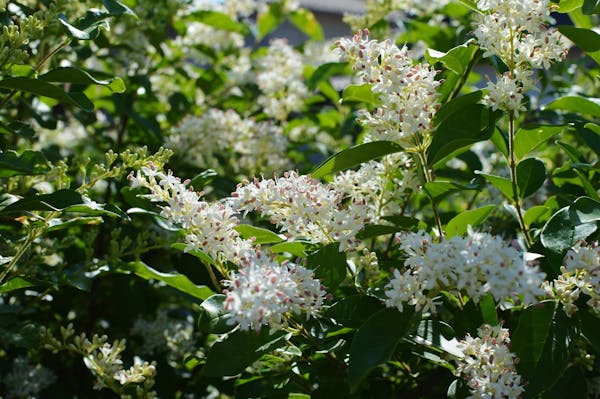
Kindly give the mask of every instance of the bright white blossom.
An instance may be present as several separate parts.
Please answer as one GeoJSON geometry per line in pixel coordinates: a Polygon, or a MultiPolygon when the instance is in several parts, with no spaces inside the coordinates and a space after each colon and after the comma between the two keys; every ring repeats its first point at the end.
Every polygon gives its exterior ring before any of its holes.
{"type": "Polygon", "coordinates": [[[352,39],[343,38],[337,42],[338,52],[342,60],[347,60],[363,83],[372,85],[372,90],[378,97],[381,103],[373,112],[362,111],[362,123],[372,129],[373,140],[387,140],[415,144],[413,136],[420,135],[427,139],[433,126],[432,119],[439,106],[437,89],[439,82],[435,80],[437,71],[426,64],[415,64],[406,46],[399,48],[389,40],[382,42],[369,39],[368,30],[358,32],[352,39]]]}
{"type": "Polygon", "coordinates": [[[403,235],[400,239],[401,247],[408,256],[404,263],[404,271],[394,270],[394,277],[386,287],[386,304],[390,307],[396,307],[402,311],[404,304],[414,305],[418,310],[436,312],[436,307],[433,298],[443,290],[455,294],[464,293],[476,303],[489,292],[502,308],[509,307],[513,301],[520,301],[526,305],[534,304],[544,294],[541,285],[546,275],[536,267],[529,265],[526,254],[514,245],[505,243],[500,237],[484,233],[477,233],[470,230],[465,238],[454,236],[441,242],[435,242],[431,236],[422,231],[403,235]]]}
{"type": "Polygon", "coordinates": [[[302,55],[291,47],[285,39],[276,39],[271,42],[266,55],[258,60],[258,70],[256,78],[256,82],[262,93],[258,98],[258,104],[263,107],[266,115],[282,121],[286,120],[290,112],[300,111],[304,105],[304,101],[310,94],[303,80],[303,64],[302,55]]]}
{"type": "Polygon", "coordinates": [[[509,330],[500,326],[494,326],[484,325],[478,329],[478,337],[471,337],[468,333],[465,339],[459,342],[458,348],[464,355],[457,368],[457,373],[463,376],[467,381],[471,394],[467,399],[518,399],[524,391],[523,383],[515,368],[516,358],[514,354],[510,352],[510,341],[509,330]]]}
{"type": "Polygon", "coordinates": [[[550,14],[552,6],[549,0],[479,0],[476,5],[482,13],[476,16],[476,26],[474,32],[478,42],[485,50],[484,57],[496,56],[500,57],[510,70],[498,78],[496,83],[488,83],[488,93],[482,102],[495,110],[500,109],[511,112],[517,115],[522,108],[521,103],[524,93],[535,86],[532,68],[549,68],[551,63],[564,59],[571,44],[554,28],[547,28],[551,20],[550,14]]]}
{"type": "Polygon", "coordinates": [[[594,242],[588,245],[583,242],[578,242],[574,247],[569,250],[565,256],[561,270],[561,274],[552,282],[545,282],[544,287],[549,297],[556,299],[562,303],[565,313],[570,317],[579,309],[575,303],[579,298],[582,293],[590,298],[586,303],[593,312],[600,315],[600,248],[598,242],[594,242]]]}
{"type": "Polygon", "coordinates": [[[284,316],[290,312],[303,313],[308,316],[315,315],[321,309],[325,296],[325,292],[322,288],[320,282],[314,278],[312,271],[301,266],[292,263],[280,264],[257,251],[256,257],[250,261],[248,265],[230,274],[230,280],[225,280],[226,296],[224,307],[229,313],[231,324],[238,323],[242,330],[254,329],[259,331],[262,325],[268,325],[273,329],[279,329],[285,323],[284,316]]]}
{"type": "Polygon", "coordinates": [[[299,175],[295,172],[286,172],[283,177],[276,177],[272,179],[256,179],[252,182],[246,181],[238,186],[229,202],[232,207],[246,213],[256,210],[263,216],[267,216],[273,224],[278,225],[287,235],[296,239],[303,238],[315,243],[326,243],[339,242],[341,251],[355,248],[358,243],[356,235],[369,220],[369,210],[365,202],[361,200],[353,200],[348,204],[343,204],[344,197],[341,192],[306,175],[299,175]]]}
{"type": "Polygon", "coordinates": [[[241,239],[234,227],[238,225],[240,221],[235,216],[237,212],[226,202],[218,202],[212,203],[202,200],[203,193],[194,191],[187,186],[187,182],[182,182],[170,172],[166,174],[152,165],[143,168],[135,175],[131,173],[129,177],[132,187],[146,187],[152,192],[144,196],[154,202],[165,203],[161,206],[161,215],[166,218],[169,223],[179,226],[185,230],[186,251],[202,250],[215,259],[221,257],[235,262],[244,261],[253,251],[251,241],[241,239]]]}

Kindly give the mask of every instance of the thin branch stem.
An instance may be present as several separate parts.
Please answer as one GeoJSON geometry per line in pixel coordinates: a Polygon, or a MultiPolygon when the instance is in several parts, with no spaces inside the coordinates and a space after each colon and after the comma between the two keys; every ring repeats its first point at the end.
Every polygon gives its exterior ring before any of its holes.
{"type": "Polygon", "coordinates": [[[514,113],[511,112],[509,116],[509,165],[512,187],[513,195],[512,199],[514,203],[520,227],[528,247],[532,246],[532,242],[530,234],[524,220],[522,206],[518,191],[517,177],[516,164],[516,160],[514,148],[515,124],[514,123],[514,113]]]}

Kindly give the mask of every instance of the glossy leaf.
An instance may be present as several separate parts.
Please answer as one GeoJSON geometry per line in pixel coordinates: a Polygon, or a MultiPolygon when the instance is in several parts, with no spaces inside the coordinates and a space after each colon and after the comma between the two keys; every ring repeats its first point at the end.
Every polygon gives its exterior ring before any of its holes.
{"type": "Polygon", "coordinates": [[[372,92],[371,85],[367,84],[361,85],[349,85],[343,90],[342,97],[344,103],[353,102],[359,102],[364,103],[368,105],[374,105],[378,103],[378,97],[372,92]]]}
{"type": "MultiPolygon", "coordinates": [[[[109,31],[110,27],[108,22],[103,19],[109,16],[111,14],[88,11],[87,18],[92,23],[84,23],[83,26],[75,26],[80,24],[69,24],[67,17],[63,14],[58,14],[58,19],[68,35],[72,38],[80,40],[92,40],[97,38],[101,30],[109,31]]],[[[85,17],[84,19],[81,21],[85,21],[85,17]]]]}
{"type": "Polygon", "coordinates": [[[572,247],[578,241],[586,238],[597,230],[597,222],[600,221],[600,202],[587,197],[580,197],[571,206],[562,208],[552,215],[541,231],[541,243],[547,248],[555,252],[561,252],[572,247]]]}
{"type": "Polygon", "coordinates": [[[246,224],[240,224],[234,228],[240,235],[244,239],[252,239],[255,244],[268,244],[279,243],[285,241],[281,236],[267,229],[261,228],[246,224]]]}
{"type": "Polygon", "coordinates": [[[16,290],[31,287],[36,285],[36,284],[26,279],[19,277],[15,277],[5,282],[0,285],[0,294],[2,294],[16,290]]]}
{"type": "Polygon", "coordinates": [[[431,49],[427,49],[425,54],[428,61],[432,65],[440,61],[445,67],[459,75],[462,75],[466,73],[469,65],[473,59],[479,48],[473,43],[466,43],[453,48],[447,52],[441,52],[431,49]]]}
{"type": "Polygon", "coordinates": [[[338,324],[345,327],[358,328],[365,323],[367,319],[377,312],[382,309],[383,305],[381,301],[375,297],[362,295],[354,295],[343,298],[337,302],[325,312],[324,316],[333,319],[338,324]]]}
{"type": "Polygon", "coordinates": [[[591,29],[581,28],[570,26],[559,26],[558,29],[560,32],[584,51],[598,64],[600,64],[600,35],[591,29]]]}
{"type": "Polygon", "coordinates": [[[289,16],[289,20],[301,31],[306,34],[309,38],[316,41],[320,41],[324,40],[324,35],[323,30],[320,24],[313,13],[307,9],[303,8],[299,8],[291,13],[289,16]]]}
{"type": "Polygon", "coordinates": [[[201,373],[207,377],[212,377],[233,376],[238,374],[257,360],[264,354],[273,349],[284,346],[291,334],[285,331],[279,331],[270,336],[267,328],[263,328],[259,333],[252,331],[244,331],[238,330],[230,334],[223,340],[215,343],[208,351],[206,360],[206,364],[201,373]]]}
{"type": "Polygon", "coordinates": [[[434,201],[438,201],[451,194],[457,192],[467,190],[476,190],[480,188],[478,185],[472,184],[466,185],[462,185],[457,183],[444,181],[433,181],[435,182],[426,183],[423,187],[423,189],[428,196],[434,201]]]}
{"type": "Polygon", "coordinates": [[[551,103],[545,107],[550,110],[561,110],[576,113],[594,116],[595,117],[600,118],[600,99],[577,96],[565,96],[551,102],[551,103]]]}
{"type": "Polygon", "coordinates": [[[465,235],[469,226],[474,227],[484,222],[495,207],[494,204],[475,209],[463,211],[449,221],[444,230],[446,238],[450,238],[454,236],[461,236],[465,235]]]}
{"type": "Polygon", "coordinates": [[[112,92],[119,93],[123,93],[126,89],[123,80],[119,78],[114,78],[106,80],[100,80],[95,78],[87,72],[81,69],[73,67],[61,67],[52,70],[38,77],[38,79],[49,82],[72,83],[86,85],[95,84],[108,87],[112,92]]]}
{"type": "Polygon", "coordinates": [[[214,265],[215,261],[207,254],[201,250],[197,250],[185,251],[187,244],[183,243],[173,243],[175,244],[171,244],[171,247],[180,251],[185,252],[197,258],[203,262],[209,265],[214,265]]]}
{"type": "Polygon", "coordinates": [[[517,180],[517,184],[520,198],[525,198],[533,194],[544,184],[546,177],[546,169],[544,163],[540,160],[536,158],[527,158],[519,163],[516,168],[517,180]]]}
{"type": "Polygon", "coordinates": [[[273,245],[270,249],[270,251],[276,254],[289,253],[295,256],[302,257],[306,257],[309,252],[314,249],[315,246],[316,245],[308,242],[298,241],[294,241],[292,242],[284,242],[277,244],[273,245]]]}
{"type": "Polygon", "coordinates": [[[351,70],[347,63],[332,62],[330,63],[326,63],[321,65],[312,73],[307,81],[307,86],[314,90],[320,82],[326,81],[333,76],[340,75],[346,75],[351,70]]]}
{"type": "Polygon", "coordinates": [[[83,199],[81,195],[74,190],[62,189],[50,194],[34,195],[36,196],[27,197],[15,202],[1,210],[0,213],[20,213],[30,211],[59,211],[74,205],[83,204],[83,199]]]}
{"type": "Polygon", "coordinates": [[[107,10],[111,16],[128,15],[135,17],[137,20],[137,16],[131,9],[121,2],[117,0],[103,0],[102,2],[104,6],[107,10]]]}
{"type": "Polygon", "coordinates": [[[554,136],[564,131],[565,126],[561,125],[531,125],[533,126],[522,127],[516,132],[514,140],[514,148],[516,159],[521,159],[530,152],[554,136]]]}
{"type": "Polygon", "coordinates": [[[215,334],[222,334],[230,331],[236,326],[227,322],[231,320],[228,313],[224,308],[225,295],[219,294],[215,294],[204,300],[200,306],[201,309],[199,314],[198,323],[198,328],[203,332],[215,334]]]}
{"type": "Polygon", "coordinates": [[[0,81],[0,88],[21,91],[33,94],[39,96],[52,98],[62,103],[76,106],[86,111],[92,111],[94,107],[92,103],[83,93],[77,92],[66,92],[61,88],[45,81],[41,80],[22,77],[15,77],[13,78],[7,78],[0,81]]]}
{"type": "Polygon", "coordinates": [[[371,160],[376,159],[382,156],[398,152],[403,151],[402,147],[394,142],[386,141],[374,141],[367,143],[358,145],[344,150],[330,157],[309,174],[314,178],[321,178],[327,175],[341,171],[371,160]]]}
{"type": "Polygon", "coordinates": [[[545,221],[544,218],[548,219],[551,215],[551,211],[549,207],[541,205],[535,206],[528,209],[523,216],[524,222],[526,226],[530,226],[534,223],[541,221],[545,221]]]}
{"type": "Polygon", "coordinates": [[[281,24],[285,20],[285,16],[283,13],[282,7],[280,3],[270,3],[266,11],[262,13],[257,16],[257,28],[258,32],[257,39],[258,41],[262,40],[265,36],[271,32],[281,24]]]}
{"type": "Polygon", "coordinates": [[[141,261],[135,261],[121,265],[118,270],[122,272],[131,272],[140,277],[146,280],[155,280],[160,281],[173,288],[181,292],[189,295],[195,298],[203,300],[214,294],[214,292],[209,288],[205,286],[200,286],[196,285],[185,276],[180,274],[159,272],[141,261]]]}
{"type": "Polygon", "coordinates": [[[477,171],[476,173],[484,177],[506,197],[506,198],[511,199],[514,197],[513,192],[512,184],[511,180],[503,177],[489,174],[477,171]]]}
{"type": "Polygon", "coordinates": [[[348,374],[351,390],[356,391],[362,381],[370,372],[374,368],[388,361],[393,355],[400,340],[409,334],[415,327],[416,318],[414,312],[410,310],[405,310],[402,314],[396,309],[387,308],[379,311],[369,318],[358,330],[352,341],[349,355],[348,374]]]}
{"type": "Polygon", "coordinates": [[[307,259],[307,264],[308,268],[313,269],[316,277],[326,286],[329,291],[333,292],[346,277],[347,263],[346,254],[339,251],[339,243],[333,243],[323,247],[317,251],[309,255],[307,259]]]}
{"type": "Polygon", "coordinates": [[[223,13],[217,11],[207,10],[203,10],[192,13],[192,15],[195,21],[211,26],[220,30],[222,30],[239,33],[243,35],[248,34],[248,29],[245,25],[234,20],[227,15],[223,13]]]}
{"type": "Polygon", "coordinates": [[[19,175],[33,175],[42,174],[49,170],[48,162],[43,154],[38,151],[27,150],[20,154],[14,151],[10,151],[0,152],[0,178],[9,177],[19,175]]]}
{"type": "Polygon", "coordinates": [[[357,234],[357,238],[362,239],[362,240],[379,236],[393,234],[400,231],[404,231],[404,228],[396,226],[386,225],[367,225],[357,234]]]}

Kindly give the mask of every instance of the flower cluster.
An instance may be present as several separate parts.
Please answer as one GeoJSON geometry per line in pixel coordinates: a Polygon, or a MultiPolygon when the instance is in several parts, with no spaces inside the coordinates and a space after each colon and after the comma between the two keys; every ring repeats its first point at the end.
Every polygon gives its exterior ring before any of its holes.
{"type": "Polygon", "coordinates": [[[413,167],[412,161],[406,153],[397,153],[385,157],[379,161],[374,160],[362,164],[359,169],[342,172],[336,175],[332,184],[335,190],[339,191],[358,202],[364,202],[369,209],[368,218],[373,222],[379,222],[382,216],[401,213],[401,207],[398,201],[406,194],[417,190],[419,183],[417,174],[413,167]]]}
{"type": "Polygon", "coordinates": [[[258,104],[262,106],[266,115],[282,121],[286,120],[290,112],[299,111],[304,105],[304,100],[309,96],[309,91],[303,81],[303,64],[302,55],[291,47],[285,39],[278,39],[271,42],[266,55],[258,60],[258,72],[256,78],[256,82],[263,94],[257,98],[258,104]]]}
{"type": "MultiPolygon", "coordinates": [[[[288,264],[282,265],[263,255],[259,247],[255,247],[251,240],[243,240],[234,228],[239,222],[235,215],[241,212],[247,212],[257,206],[255,197],[252,203],[247,196],[257,195],[262,198],[261,209],[278,209],[278,200],[271,193],[245,190],[243,185],[225,202],[210,203],[202,200],[202,194],[190,189],[170,172],[166,174],[150,164],[130,177],[133,187],[144,187],[150,189],[152,193],[144,195],[152,201],[163,203],[161,213],[169,222],[185,230],[186,250],[202,250],[213,258],[236,263],[240,269],[229,273],[230,279],[225,281],[226,295],[225,308],[229,311],[231,323],[239,323],[242,329],[259,329],[267,323],[273,328],[280,328],[286,312],[304,313],[308,316],[316,314],[322,306],[325,293],[311,271],[299,265],[288,264]]],[[[324,206],[324,211],[333,212],[330,223],[340,221],[339,231],[326,231],[336,237],[348,233],[350,237],[344,237],[344,243],[351,242],[358,228],[352,226],[353,231],[351,235],[343,228],[349,224],[344,218],[348,212],[343,209],[334,211],[324,206]]],[[[316,202],[307,202],[296,211],[303,210],[305,214],[297,216],[298,220],[305,217],[309,207],[317,207],[316,202]]],[[[286,193],[293,198],[300,193],[296,191],[286,193]]],[[[257,182],[249,186],[260,188],[261,184],[257,182]]],[[[295,219],[294,215],[288,213],[288,221],[295,219]]],[[[276,190],[281,194],[285,192],[285,187],[276,190]]],[[[263,187],[267,188],[270,184],[263,182],[263,187]]],[[[318,187],[317,183],[310,180],[314,187],[318,187]]],[[[316,228],[319,218],[311,227],[316,228]]],[[[327,188],[323,186],[321,191],[328,192],[327,188]]],[[[285,206],[291,202],[286,198],[285,206]]],[[[328,200],[322,196],[321,201],[328,200]]],[[[318,195],[310,198],[318,199],[318,195]]]]}
{"type": "Polygon", "coordinates": [[[10,372],[4,377],[2,382],[6,386],[9,398],[34,398],[38,397],[39,393],[51,385],[56,381],[56,375],[47,368],[39,364],[33,365],[28,358],[20,356],[14,359],[10,372]]]}
{"type": "Polygon", "coordinates": [[[437,72],[427,64],[414,64],[406,46],[399,48],[389,40],[382,42],[370,40],[368,30],[361,30],[351,40],[344,38],[337,42],[338,52],[342,59],[348,61],[363,83],[372,85],[372,91],[377,94],[381,103],[373,113],[363,111],[362,123],[366,126],[373,128],[373,139],[395,141],[414,145],[416,135],[422,135],[422,141],[427,142],[432,127],[432,118],[439,107],[437,89],[439,82],[435,80],[437,72]]]}
{"type": "Polygon", "coordinates": [[[363,200],[352,200],[350,204],[344,205],[342,193],[306,175],[299,175],[295,172],[286,172],[283,177],[278,177],[271,179],[256,179],[252,182],[247,181],[239,185],[229,201],[231,206],[245,213],[256,210],[263,216],[269,217],[271,222],[277,225],[290,237],[307,239],[315,243],[326,243],[339,242],[341,251],[355,248],[358,243],[356,235],[369,219],[369,207],[363,200]]]}
{"type": "Polygon", "coordinates": [[[598,242],[594,242],[589,245],[583,242],[579,242],[566,253],[561,270],[562,274],[557,277],[552,283],[548,282],[544,282],[544,287],[549,297],[559,300],[563,305],[565,313],[570,317],[578,310],[576,303],[582,293],[586,295],[590,298],[586,303],[596,314],[600,314],[600,249],[598,242]]]}
{"type": "Polygon", "coordinates": [[[216,156],[225,157],[229,154],[232,160],[229,165],[234,168],[236,172],[252,175],[259,171],[270,173],[285,170],[289,167],[289,160],[286,156],[288,143],[281,127],[270,122],[258,122],[251,118],[243,118],[233,110],[223,110],[212,108],[200,116],[191,116],[184,119],[180,126],[173,130],[172,134],[167,138],[167,146],[175,151],[193,165],[203,168],[221,169],[222,161],[216,156]]]}
{"type": "Polygon", "coordinates": [[[194,191],[187,186],[188,181],[182,182],[170,172],[166,174],[151,164],[138,171],[135,176],[132,172],[129,176],[132,188],[143,187],[150,189],[151,193],[144,196],[154,202],[165,203],[161,206],[161,215],[166,218],[169,223],[179,226],[186,231],[185,241],[187,246],[185,251],[202,250],[215,259],[222,257],[227,260],[238,261],[246,259],[252,252],[252,245],[250,241],[241,239],[234,227],[239,224],[239,220],[235,217],[236,211],[226,202],[218,202],[212,203],[202,200],[203,193],[194,191]]]}
{"type": "Polygon", "coordinates": [[[314,277],[312,271],[300,265],[289,263],[281,265],[258,251],[255,259],[245,267],[231,273],[230,280],[225,281],[226,290],[223,291],[226,295],[224,308],[229,312],[231,324],[238,323],[242,330],[254,329],[259,330],[262,325],[268,325],[273,329],[278,329],[285,323],[283,316],[289,312],[303,313],[309,316],[315,315],[321,309],[325,296],[325,292],[318,281],[314,277]]]}
{"type": "Polygon", "coordinates": [[[467,380],[471,395],[467,399],[485,399],[489,398],[504,399],[517,399],[524,391],[521,377],[516,371],[515,366],[516,360],[515,355],[510,352],[510,343],[509,330],[500,326],[494,326],[484,325],[478,329],[478,337],[471,337],[468,333],[465,339],[459,342],[458,348],[464,355],[456,371],[467,380]]]}
{"type": "Polygon", "coordinates": [[[536,298],[543,295],[542,284],[545,274],[527,263],[527,255],[513,245],[508,245],[499,237],[484,233],[476,233],[470,229],[466,238],[456,236],[438,243],[429,235],[423,232],[407,234],[401,237],[401,247],[408,256],[404,263],[405,271],[395,270],[394,277],[386,287],[387,306],[396,307],[402,311],[404,304],[415,305],[418,310],[436,312],[436,306],[433,299],[442,289],[454,293],[464,293],[476,303],[485,295],[490,293],[501,307],[509,307],[512,301],[521,301],[526,305],[536,303],[536,298]]]}
{"type": "Polygon", "coordinates": [[[489,82],[487,88],[488,94],[484,99],[484,103],[495,110],[500,109],[512,112],[516,114],[522,109],[521,104],[523,93],[535,86],[532,68],[549,68],[550,64],[563,59],[566,55],[569,45],[563,36],[555,29],[547,27],[550,17],[551,6],[549,0],[478,0],[477,5],[482,14],[478,16],[474,33],[479,43],[485,50],[484,57],[496,55],[504,61],[510,70],[499,78],[496,83],[489,82]]]}

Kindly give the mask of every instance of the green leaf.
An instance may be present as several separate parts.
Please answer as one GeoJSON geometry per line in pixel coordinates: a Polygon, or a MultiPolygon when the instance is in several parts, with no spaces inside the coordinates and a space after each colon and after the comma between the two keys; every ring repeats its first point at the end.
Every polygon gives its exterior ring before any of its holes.
{"type": "Polygon", "coordinates": [[[596,189],[591,182],[583,172],[577,169],[577,167],[573,167],[573,171],[577,174],[581,183],[581,185],[584,189],[587,195],[597,201],[600,201],[600,197],[597,192],[596,189]]]}
{"type": "Polygon", "coordinates": [[[353,102],[360,102],[369,105],[376,105],[379,101],[377,96],[372,92],[371,85],[367,84],[361,85],[350,85],[346,87],[343,91],[342,96],[342,100],[344,103],[353,102]]]}
{"type": "Polygon", "coordinates": [[[121,78],[114,78],[106,80],[99,80],[95,78],[87,72],[81,69],[73,67],[61,67],[52,70],[38,77],[38,79],[49,82],[72,83],[85,85],[96,84],[108,87],[113,93],[122,93],[126,90],[124,82],[121,78]]]}
{"type": "Polygon", "coordinates": [[[583,335],[587,340],[597,354],[600,354],[600,318],[593,314],[588,311],[579,311],[577,314],[581,322],[581,331],[583,335]]]}
{"type": "Polygon", "coordinates": [[[303,8],[299,8],[291,13],[289,16],[290,21],[301,31],[307,35],[311,39],[316,41],[320,41],[324,40],[324,35],[323,30],[320,24],[313,13],[307,9],[303,8]]]}
{"type": "Polygon", "coordinates": [[[354,328],[358,328],[365,323],[365,321],[375,313],[382,309],[382,302],[375,297],[363,295],[346,296],[337,302],[325,312],[324,317],[333,319],[338,324],[345,327],[354,328]]]}
{"type": "Polygon", "coordinates": [[[543,220],[551,215],[551,210],[548,206],[540,205],[539,206],[535,206],[528,209],[525,213],[523,217],[525,225],[528,226],[539,221],[543,220]]]}
{"type": "Polygon", "coordinates": [[[567,13],[579,8],[582,7],[583,1],[584,0],[560,0],[559,5],[558,12],[563,13],[567,13]]]}
{"type": "Polygon", "coordinates": [[[552,215],[541,231],[541,241],[544,247],[555,252],[561,252],[570,248],[578,241],[586,238],[597,230],[597,222],[600,221],[600,202],[587,197],[579,197],[571,206],[562,208],[552,215]]]}
{"type": "Polygon", "coordinates": [[[464,211],[460,213],[449,221],[445,229],[446,238],[450,238],[454,236],[463,236],[467,231],[468,225],[474,227],[484,222],[495,207],[494,205],[489,205],[480,208],[464,211]]]}
{"type": "Polygon", "coordinates": [[[581,28],[570,26],[559,26],[558,29],[561,33],[573,42],[595,61],[598,64],[600,64],[600,35],[591,29],[581,28]]]}
{"type": "Polygon", "coordinates": [[[349,74],[350,69],[348,63],[333,62],[320,65],[310,76],[307,81],[307,85],[310,89],[314,90],[320,82],[327,81],[330,77],[338,75],[345,75],[349,74]]]}
{"type": "Polygon", "coordinates": [[[83,199],[81,195],[74,190],[62,189],[50,194],[45,194],[26,197],[7,206],[0,211],[0,213],[20,213],[28,211],[60,211],[74,205],[83,204],[83,199]]]}
{"type": "Polygon", "coordinates": [[[254,239],[254,244],[265,244],[280,243],[286,240],[277,234],[267,229],[261,228],[246,224],[240,224],[234,228],[240,235],[244,239],[254,239]]]}
{"type": "Polygon", "coordinates": [[[587,15],[596,14],[600,13],[600,0],[584,0],[583,3],[582,9],[583,13],[587,15]]]}
{"type": "Polygon", "coordinates": [[[226,296],[221,294],[216,294],[211,296],[201,303],[198,321],[198,327],[202,332],[216,334],[220,334],[230,332],[235,326],[227,322],[232,319],[228,316],[228,312],[224,308],[224,303],[226,296]]]}
{"type": "Polygon", "coordinates": [[[514,149],[517,159],[521,159],[530,152],[552,137],[564,131],[567,126],[561,125],[554,126],[552,125],[530,125],[530,126],[519,128],[515,135],[514,142],[514,149]]]}
{"type": "Polygon", "coordinates": [[[350,385],[352,391],[356,391],[362,381],[369,373],[374,368],[388,361],[394,353],[400,340],[414,330],[417,318],[413,310],[407,310],[401,313],[396,309],[387,308],[377,312],[366,321],[358,330],[352,341],[349,354],[349,362],[348,369],[350,385]]]}
{"type": "Polygon", "coordinates": [[[427,158],[429,165],[433,165],[442,160],[447,156],[460,149],[468,147],[477,142],[489,139],[492,135],[495,129],[495,121],[499,114],[480,104],[468,104],[459,108],[454,112],[446,116],[437,128],[433,135],[432,142],[428,150],[427,158]]]}
{"type": "Polygon", "coordinates": [[[479,302],[479,306],[481,310],[482,318],[483,322],[492,326],[495,326],[499,324],[498,314],[497,314],[495,301],[491,293],[484,295],[479,302]]]}
{"type": "Polygon", "coordinates": [[[555,110],[561,110],[575,113],[591,115],[600,119],[600,99],[596,98],[589,98],[578,96],[567,96],[557,99],[546,106],[546,109],[555,110]]]}
{"type": "Polygon", "coordinates": [[[253,331],[244,331],[238,330],[229,335],[223,340],[215,343],[208,351],[206,360],[206,364],[201,373],[207,377],[213,377],[234,376],[240,373],[257,360],[264,354],[272,350],[285,345],[291,334],[285,331],[279,331],[270,336],[267,328],[263,328],[260,333],[253,331]]]}
{"type": "Polygon", "coordinates": [[[128,7],[121,2],[116,0],[103,0],[102,2],[104,6],[107,10],[111,16],[128,15],[132,16],[138,19],[136,14],[128,7]]]}
{"type": "Polygon", "coordinates": [[[69,37],[80,40],[92,40],[97,38],[101,30],[110,31],[109,23],[103,19],[110,16],[111,14],[88,11],[87,20],[91,23],[85,23],[86,19],[81,20],[82,23],[76,26],[69,23],[67,17],[63,14],[58,14],[58,19],[69,37]]]}
{"type": "Polygon", "coordinates": [[[209,288],[205,286],[200,286],[196,285],[183,275],[174,273],[163,273],[156,270],[141,261],[135,261],[124,264],[118,268],[120,272],[132,272],[138,276],[146,280],[157,280],[162,282],[171,287],[176,289],[181,292],[189,295],[195,298],[203,300],[214,294],[214,292],[209,288]]]}
{"type": "Polygon", "coordinates": [[[276,254],[285,253],[289,253],[295,256],[300,257],[306,257],[309,252],[314,249],[315,246],[316,245],[308,242],[298,241],[291,242],[284,242],[277,244],[273,245],[270,249],[270,251],[276,254]]]}
{"type": "Polygon", "coordinates": [[[310,173],[312,177],[318,179],[330,174],[347,169],[360,164],[380,157],[386,155],[402,151],[404,150],[399,144],[388,141],[375,141],[348,148],[330,157],[310,173]]]}
{"type": "Polygon", "coordinates": [[[62,88],[38,79],[34,79],[22,77],[16,77],[12,78],[7,78],[0,81],[0,88],[21,91],[33,94],[39,96],[47,97],[55,99],[63,103],[76,106],[86,111],[91,112],[94,108],[93,104],[83,93],[77,92],[65,92],[62,88]]]}
{"type": "Polygon", "coordinates": [[[451,194],[457,192],[467,190],[476,190],[480,188],[478,185],[472,184],[466,185],[462,185],[457,183],[444,181],[436,181],[427,183],[422,188],[432,201],[438,201],[451,194]]]}
{"type": "Polygon", "coordinates": [[[190,186],[194,188],[195,190],[200,191],[211,182],[214,178],[218,176],[217,172],[211,169],[207,169],[196,176],[190,181],[190,186]]]}
{"type": "Polygon", "coordinates": [[[367,225],[357,234],[357,238],[362,239],[362,240],[375,237],[384,235],[393,234],[400,231],[404,231],[406,229],[398,226],[386,225],[367,225]]]}
{"type": "Polygon", "coordinates": [[[511,180],[506,178],[477,171],[475,172],[484,177],[506,197],[506,198],[511,199],[514,197],[513,192],[512,184],[511,180]]]}
{"type": "Polygon", "coordinates": [[[273,2],[274,3],[270,3],[268,9],[264,12],[258,15],[257,20],[257,26],[258,34],[256,39],[258,41],[262,40],[265,36],[271,32],[281,24],[285,20],[285,16],[283,12],[281,4],[273,2]]]}
{"type": "Polygon", "coordinates": [[[317,277],[329,291],[333,292],[346,277],[347,261],[345,253],[339,251],[339,243],[333,243],[325,246],[307,257],[307,267],[315,271],[315,277],[317,277]]]}
{"type": "Polygon", "coordinates": [[[19,175],[31,175],[42,174],[49,170],[48,162],[43,154],[39,151],[25,150],[20,156],[17,152],[13,151],[0,152],[0,178],[9,177],[19,175]]]}
{"type": "Polygon", "coordinates": [[[196,21],[216,28],[222,30],[239,33],[245,36],[248,32],[248,29],[245,25],[234,20],[227,15],[223,13],[217,11],[207,10],[203,10],[192,13],[190,17],[196,21]]]}
{"type": "Polygon", "coordinates": [[[20,277],[15,277],[11,279],[0,285],[0,294],[2,294],[13,291],[18,289],[30,287],[37,285],[27,280],[20,277]]]}
{"type": "Polygon", "coordinates": [[[516,354],[519,358],[518,370],[525,376],[530,377],[534,375],[536,369],[546,343],[549,334],[556,308],[556,303],[552,301],[543,302],[541,306],[533,306],[523,310],[519,318],[519,323],[511,338],[512,344],[511,351],[516,354]]]}
{"type": "Polygon", "coordinates": [[[517,184],[520,198],[525,198],[533,194],[544,184],[546,177],[546,169],[544,163],[540,160],[536,158],[527,158],[519,163],[516,168],[517,184]]]}
{"type": "Polygon", "coordinates": [[[498,151],[506,158],[508,159],[508,141],[506,138],[498,128],[496,128],[490,139],[495,146],[498,151]]]}
{"type": "Polygon", "coordinates": [[[450,70],[461,76],[467,72],[468,67],[479,48],[472,41],[453,48],[446,53],[427,48],[425,55],[428,62],[433,65],[437,62],[441,62],[443,64],[450,70]]]}

